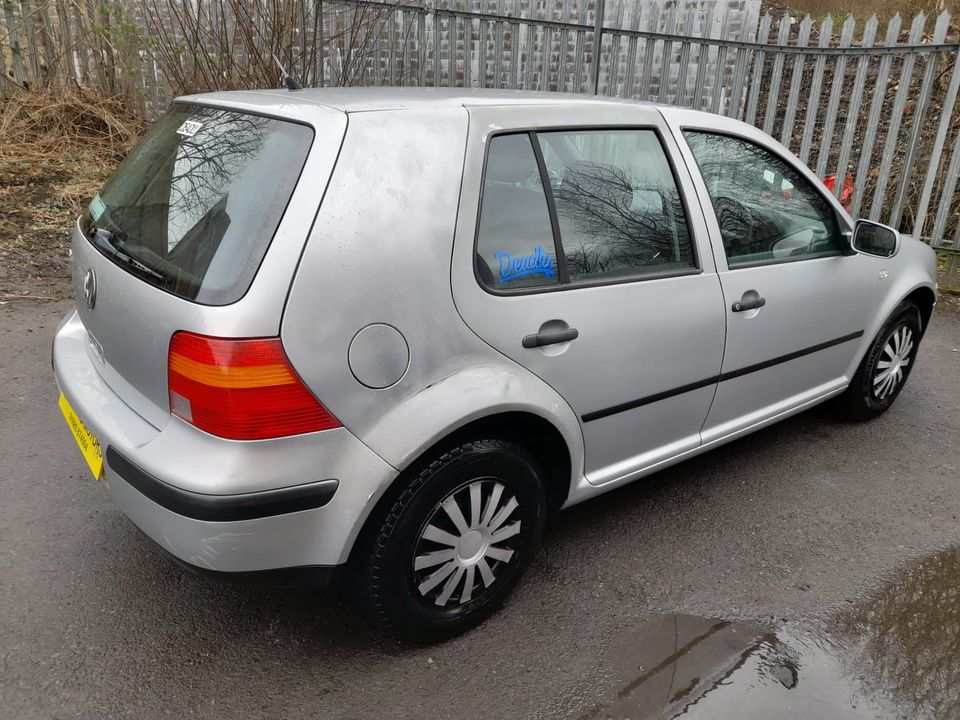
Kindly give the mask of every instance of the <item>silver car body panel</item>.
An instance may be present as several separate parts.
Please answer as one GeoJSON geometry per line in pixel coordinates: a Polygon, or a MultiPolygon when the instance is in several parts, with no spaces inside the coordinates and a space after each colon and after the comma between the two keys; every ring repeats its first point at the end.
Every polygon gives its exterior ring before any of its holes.
{"type": "MultiPolygon", "coordinates": [[[[277,335],[284,303],[294,271],[345,132],[347,118],[343,112],[317,105],[285,106],[256,93],[242,93],[219,105],[267,115],[278,116],[312,125],[316,135],[301,176],[312,181],[299,183],[290,200],[273,240],[248,291],[237,303],[221,306],[204,306],[176,296],[148,284],[101,254],[83,235],[77,223],[74,227],[72,245],[75,291],[80,318],[102,353],[91,348],[91,358],[104,379],[135,411],[156,428],[163,428],[169,417],[169,400],[167,384],[167,353],[171,335],[178,330],[225,337],[256,337],[277,335]],[[89,309],[84,301],[83,282],[87,270],[92,268],[97,278],[96,309],[89,309]]],[[[203,95],[191,100],[205,103],[203,95]]]]}
{"type": "Polygon", "coordinates": [[[394,467],[404,468],[437,441],[472,420],[502,412],[527,411],[552,422],[568,442],[575,474],[582,474],[582,441],[576,416],[555,390],[481,341],[462,321],[451,298],[450,272],[452,236],[456,227],[468,116],[461,105],[385,113],[362,112],[351,115],[350,127],[325,199],[290,292],[281,335],[287,354],[305,382],[343,424],[394,467]],[[385,389],[373,389],[356,380],[346,361],[352,338],[370,324],[388,324],[401,332],[409,349],[409,366],[401,379],[385,389]]]}
{"type": "Polygon", "coordinates": [[[335,565],[345,562],[361,525],[355,521],[398,473],[344,428],[272,440],[256,441],[230,441],[203,433],[174,417],[159,431],[138,414],[107,384],[89,356],[86,329],[75,311],[62,323],[53,344],[57,384],[81,419],[102,443],[110,445],[147,472],[176,487],[207,495],[227,495],[281,488],[326,478],[338,478],[341,484],[330,503],[317,509],[236,522],[201,521],[170,512],[134,489],[108,465],[103,479],[123,512],[162,547],[185,562],[207,569],[226,572],[254,571],[309,565],[335,565]]]}
{"type": "Polygon", "coordinates": [[[917,286],[931,286],[929,264],[906,263],[900,258],[883,259],[860,254],[805,259],[730,270],[727,265],[719,226],[693,154],[683,139],[683,130],[699,130],[729,134],[749,140],[782,158],[804,177],[832,205],[845,230],[852,230],[853,220],[825,185],[783,145],[747,123],[674,107],[661,110],[680,146],[684,164],[691,168],[698,197],[702,197],[728,313],[723,373],[730,373],[830,342],[838,344],[722,382],[703,431],[703,443],[709,444],[740,435],[768,419],[778,419],[791,408],[803,407],[844,390],[879,328],[896,304],[917,286]],[[769,301],[763,308],[743,313],[729,313],[729,306],[749,290],[756,290],[769,301]],[[902,294],[891,294],[889,267],[902,266],[910,277],[902,294]]]}
{"type": "MultiPolygon", "coordinates": [[[[55,339],[54,356],[58,386],[93,433],[147,472],[178,488],[211,495],[243,494],[337,477],[341,484],[325,507],[253,520],[210,523],[182,517],[149,500],[107,468],[106,481],[122,510],[161,545],[185,561],[211,569],[238,571],[344,562],[369,512],[394,480],[430,447],[470,421],[504,412],[527,412],[550,422],[562,436],[572,461],[567,506],[631,481],[811,406],[843,390],[883,321],[904,297],[919,287],[934,289],[935,265],[931,249],[906,237],[896,257],[840,256],[729,271],[710,201],[681,129],[701,127],[748,137],[786,158],[816,183],[816,178],[774,140],[742,123],[708,114],[629,102],[509,91],[340,89],[219,93],[184,99],[295,120],[314,126],[317,138],[280,227],[247,294],[231,306],[207,307],[176,298],[135,278],[103,257],[75,229],[74,266],[79,310],[66,318],[55,339]],[[490,134],[512,128],[654,126],[665,141],[685,203],[701,270],[696,274],[509,297],[489,295],[474,278],[473,255],[485,146],[490,134]],[[205,433],[169,415],[165,372],[170,337],[177,329],[225,337],[281,336],[286,353],[306,384],[344,426],[335,430],[265,441],[229,441],[205,433]],[[362,376],[400,378],[382,389],[360,382],[350,366],[352,340],[369,325],[396,329],[367,336],[395,339],[382,350],[407,356],[360,360],[362,376]],[[550,319],[564,319],[582,335],[559,352],[522,349],[520,339],[550,319]],[[582,415],[709,378],[712,383],[585,423],[582,415]],[[857,338],[727,379],[726,374],[859,332],[857,338]],[[754,287],[770,300],[761,310],[731,317],[730,304],[754,287]],[[89,267],[99,274],[96,309],[84,308],[82,278],[89,267]]],[[[853,225],[841,206],[825,192],[845,224],[853,225]]]]}
{"type": "MultiPolygon", "coordinates": [[[[563,396],[579,416],[718,375],[723,354],[723,304],[703,215],[697,203],[688,203],[688,221],[701,263],[701,273],[518,295],[493,295],[482,288],[474,276],[475,233],[478,219],[485,148],[493,133],[539,128],[633,126],[658,130],[668,152],[676,153],[675,143],[655,107],[638,105],[589,107],[571,105],[550,107],[472,107],[452,273],[454,297],[463,319],[488,343],[548,383],[563,396]],[[547,348],[523,348],[522,337],[537,332],[543,323],[559,320],[577,329],[581,336],[571,342],[547,348]]],[[[713,384],[664,400],[582,423],[586,477],[592,484],[604,484],[639,466],[648,465],[700,445],[699,432],[716,391],[713,384]]],[[[691,179],[681,164],[676,180],[686,197],[692,197],[691,179]]]]}

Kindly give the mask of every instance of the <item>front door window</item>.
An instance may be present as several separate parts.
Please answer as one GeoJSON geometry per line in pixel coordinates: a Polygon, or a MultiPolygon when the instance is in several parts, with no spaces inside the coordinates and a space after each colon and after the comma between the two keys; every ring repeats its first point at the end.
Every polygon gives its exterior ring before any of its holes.
{"type": "Polygon", "coordinates": [[[699,131],[685,131],[685,136],[701,172],[713,205],[729,268],[838,254],[844,250],[845,244],[834,209],[824,195],[813,187],[806,178],[785,161],[765,148],[741,138],[699,131]]]}

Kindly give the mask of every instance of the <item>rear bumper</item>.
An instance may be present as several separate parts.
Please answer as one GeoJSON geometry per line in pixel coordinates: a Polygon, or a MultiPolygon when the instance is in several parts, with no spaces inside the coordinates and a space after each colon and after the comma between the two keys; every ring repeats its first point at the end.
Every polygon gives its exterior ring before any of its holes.
{"type": "Polygon", "coordinates": [[[346,561],[360,528],[380,495],[396,475],[396,471],[344,428],[266,441],[234,441],[216,438],[171,416],[159,430],[133,411],[101,377],[88,348],[85,327],[74,312],[63,321],[54,339],[53,358],[57,384],[77,414],[106,449],[103,479],[117,505],[142,530],[175,558],[205,571],[246,573],[280,569],[339,565],[346,561]]]}
{"type": "Polygon", "coordinates": [[[168,484],[144,471],[111,446],[106,450],[106,462],[126,482],[148,498],[171,512],[195,520],[222,522],[249,520],[320,508],[329,503],[337,490],[340,481],[333,478],[297,486],[232,495],[211,495],[187,491],[168,484]]]}
{"type": "Polygon", "coordinates": [[[225,572],[192,565],[157,545],[161,552],[173,562],[195,575],[209,577],[220,581],[238,585],[259,587],[275,589],[280,588],[325,588],[340,584],[346,565],[289,567],[265,570],[225,572]]]}

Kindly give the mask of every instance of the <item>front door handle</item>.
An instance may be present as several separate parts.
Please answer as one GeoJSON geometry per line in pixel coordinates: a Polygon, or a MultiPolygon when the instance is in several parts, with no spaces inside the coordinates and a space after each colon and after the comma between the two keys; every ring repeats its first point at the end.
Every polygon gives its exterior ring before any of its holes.
{"type": "Polygon", "coordinates": [[[523,337],[522,342],[523,347],[529,349],[571,341],[577,338],[579,334],[577,328],[564,328],[566,329],[550,330],[544,331],[523,337]]]}
{"type": "Polygon", "coordinates": [[[741,300],[733,303],[732,308],[732,312],[742,312],[760,308],[766,305],[766,299],[758,294],[756,290],[751,289],[746,291],[742,296],[741,300]]]}

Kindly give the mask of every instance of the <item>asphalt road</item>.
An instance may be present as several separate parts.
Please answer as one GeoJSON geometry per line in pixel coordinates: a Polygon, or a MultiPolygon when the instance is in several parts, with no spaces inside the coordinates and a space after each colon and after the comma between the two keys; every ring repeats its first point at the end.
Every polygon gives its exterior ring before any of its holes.
{"type": "Polygon", "coordinates": [[[772,625],[790,621],[813,627],[879,586],[899,568],[942,548],[960,544],[960,311],[939,308],[909,384],[890,412],[868,425],[840,424],[819,408],[557,516],[549,531],[544,551],[503,612],[478,630],[433,649],[397,646],[368,624],[347,601],[315,592],[254,589],[193,575],[170,562],[123,517],[89,475],[60,415],[49,363],[50,338],[67,304],[33,304],[19,300],[0,308],[0,718],[147,717],[308,717],[555,718],[582,715],[618,691],[610,670],[609,649],[659,613],[678,613],[772,625]]]}

